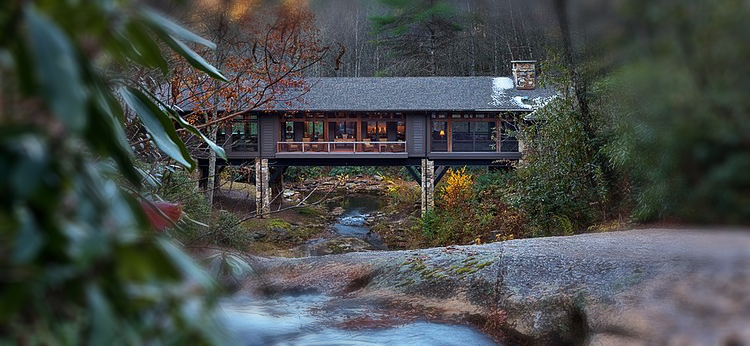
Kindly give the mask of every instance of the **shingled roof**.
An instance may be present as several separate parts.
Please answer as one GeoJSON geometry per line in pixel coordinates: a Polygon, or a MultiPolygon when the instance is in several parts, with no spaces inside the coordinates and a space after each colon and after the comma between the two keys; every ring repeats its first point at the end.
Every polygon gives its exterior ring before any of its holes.
{"type": "Polygon", "coordinates": [[[278,110],[331,111],[335,110],[364,111],[474,110],[530,111],[540,107],[555,95],[552,89],[515,90],[513,81],[506,77],[357,77],[353,78],[331,77],[329,78],[311,78],[307,80],[310,90],[290,103],[272,103],[267,109],[278,110]]]}

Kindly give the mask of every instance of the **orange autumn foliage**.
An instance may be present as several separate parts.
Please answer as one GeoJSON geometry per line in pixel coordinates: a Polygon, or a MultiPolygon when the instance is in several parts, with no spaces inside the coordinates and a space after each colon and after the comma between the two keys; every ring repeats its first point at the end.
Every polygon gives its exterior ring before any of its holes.
{"type": "MultiPolygon", "coordinates": [[[[262,109],[272,102],[291,104],[309,89],[302,77],[302,71],[319,60],[328,49],[320,46],[314,16],[304,1],[285,1],[274,6],[261,6],[255,2],[239,3],[228,2],[229,9],[222,8],[216,4],[207,4],[203,9],[204,13],[195,14],[204,24],[200,34],[217,42],[218,50],[205,49],[197,51],[221,71],[229,81],[221,84],[185,63],[174,67],[170,85],[171,103],[178,105],[188,104],[194,111],[187,120],[201,128],[208,120],[207,114],[215,114],[225,110],[231,112],[244,112],[255,109],[262,109]]],[[[232,121],[225,115],[219,115],[219,121],[232,121]]]]}

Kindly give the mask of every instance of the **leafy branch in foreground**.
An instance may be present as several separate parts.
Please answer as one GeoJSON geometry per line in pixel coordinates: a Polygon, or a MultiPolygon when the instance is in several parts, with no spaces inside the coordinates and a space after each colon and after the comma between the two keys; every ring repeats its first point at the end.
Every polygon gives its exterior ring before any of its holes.
{"type": "Polygon", "coordinates": [[[159,47],[163,42],[194,67],[222,80],[224,76],[198,56],[185,42],[214,46],[156,13],[138,8],[126,1],[104,0],[93,2],[51,1],[10,1],[0,3],[0,201],[0,293],[0,343],[25,344],[85,344],[102,345],[133,344],[227,344],[210,311],[217,290],[212,280],[167,239],[155,238],[137,196],[143,178],[133,163],[132,152],[121,126],[127,121],[139,121],[162,152],[191,170],[196,166],[174,128],[175,123],[191,132],[198,132],[174,113],[165,109],[136,83],[109,73],[135,66],[167,70],[166,60],[159,47]],[[121,100],[135,111],[135,115],[126,117],[121,100]],[[187,303],[190,296],[197,296],[202,304],[187,303]],[[127,182],[127,190],[115,181],[127,182]]]}

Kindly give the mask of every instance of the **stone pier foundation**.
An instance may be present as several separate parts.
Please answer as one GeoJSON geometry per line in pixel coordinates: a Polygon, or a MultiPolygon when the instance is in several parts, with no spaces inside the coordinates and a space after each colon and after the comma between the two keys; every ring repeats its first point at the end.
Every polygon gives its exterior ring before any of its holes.
{"type": "Polygon", "coordinates": [[[434,165],[434,161],[426,159],[422,159],[421,168],[421,211],[423,216],[430,210],[434,209],[434,171],[435,173],[434,165]]]}
{"type": "Polygon", "coordinates": [[[257,217],[264,218],[269,217],[270,213],[271,192],[270,181],[270,176],[268,163],[268,159],[255,158],[255,166],[256,206],[257,217]]]}

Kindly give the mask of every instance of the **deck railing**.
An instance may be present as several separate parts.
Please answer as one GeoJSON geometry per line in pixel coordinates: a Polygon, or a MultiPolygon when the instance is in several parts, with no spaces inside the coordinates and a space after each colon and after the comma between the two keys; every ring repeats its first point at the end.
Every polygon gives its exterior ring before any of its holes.
{"type": "Polygon", "coordinates": [[[283,153],[406,153],[406,141],[376,141],[366,142],[346,141],[324,142],[278,142],[278,152],[283,153]]]}

